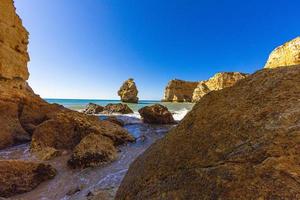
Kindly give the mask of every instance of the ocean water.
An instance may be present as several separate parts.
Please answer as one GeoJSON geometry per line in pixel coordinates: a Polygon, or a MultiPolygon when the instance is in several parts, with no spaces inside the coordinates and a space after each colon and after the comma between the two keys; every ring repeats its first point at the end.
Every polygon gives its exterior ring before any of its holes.
{"type": "MultiPolygon", "coordinates": [[[[161,104],[165,106],[169,109],[170,112],[172,112],[175,120],[180,120],[191,110],[194,105],[193,103],[177,103],[163,102],[152,100],[140,100],[138,104],[126,103],[134,112],[135,113],[130,115],[139,118],[138,110],[143,107],[152,105],[157,103],[161,104]]],[[[44,99],[48,102],[51,103],[56,103],[62,105],[67,108],[79,111],[85,108],[88,103],[94,103],[99,105],[104,106],[110,103],[121,103],[121,101],[119,100],[106,100],[84,99],[44,99]]]]}

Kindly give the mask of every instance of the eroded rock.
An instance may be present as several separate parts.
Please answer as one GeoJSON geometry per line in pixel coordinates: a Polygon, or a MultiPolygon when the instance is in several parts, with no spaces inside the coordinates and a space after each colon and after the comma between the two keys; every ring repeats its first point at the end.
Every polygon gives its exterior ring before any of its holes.
{"type": "Polygon", "coordinates": [[[300,161],[300,135],[300,66],[290,67],[261,70],[238,82],[232,87],[207,94],[200,100],[181,122],[178,126],[170,131],[167,136],[154,144],[132,164],[118,191],[116,199],[222,199],[226,200],[237,199],[300,199],[300,186],[298,182],[300,175],[299,165],[300,161]]]}
{"type": "Polygon", "coordinates": [[[135,83],[133,79],[128,79],[128,80],[124,82],[120,89],[119,88],[118,94],[120,97],[122,102],[133,103],[138,103],[139,98],[137,97],[138,93],[138,91],[135,83]]]}
{"type": "Polygon", "coordinates": [[[191,102],[192,100],[193,92],[197,86],[198,84],[198,82],[192,82],[175,79],[170,81],[165,89],[163,102],[164,101],[169,102],[191,102]]]}

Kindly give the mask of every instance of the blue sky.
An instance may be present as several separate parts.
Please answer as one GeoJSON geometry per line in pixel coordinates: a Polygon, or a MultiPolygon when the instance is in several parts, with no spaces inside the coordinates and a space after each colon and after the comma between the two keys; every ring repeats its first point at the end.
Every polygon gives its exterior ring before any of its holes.
{"type": "Polygon", "coordinates": [[[30,34],[29,50],[31,58],[29,68],[31,76],[29,81],[34,91],[43,97],[60,98],[79,98],[118,99],[117,91],[123,81],[130,77],[135,78],[139,91],[140,99],[162,99],[164,88],[169,80],[176,78],[193,81],[207,79],[215,73],[222,71],[238,71],[251,73],[262,68],[270,52],[277,46],[300,35],[300,1],[294,0],[255,0],[249,1],[231,0],[85,0],[15,0],[17,10],[30,34]]]}

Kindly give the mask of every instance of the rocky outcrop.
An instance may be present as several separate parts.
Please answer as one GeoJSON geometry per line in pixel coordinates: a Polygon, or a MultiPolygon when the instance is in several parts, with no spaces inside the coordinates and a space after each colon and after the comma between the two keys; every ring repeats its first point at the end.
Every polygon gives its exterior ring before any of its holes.
{"type": "Polygon", "coordinates": [[[53,178],[56,174],[56,170],[49,165],[46,164],[29,162],[13,160],[2,160],[0,163],[0,197],[9,197],[18,194],[24,193],[30,191],[38,186],[42,182],[53,178]]]}
{"type": "Polygon", "coordinates": [[[247,74],[236,72],[221,72],[223,73],[218,73],[208,80],[197,82],[191,82],[179,80],[171,80],[165,90],[165,93],[163,101],[172,102],[196,102],[200,100],[203,96],[212,91],[220,90],[221,89],[232,86],[233,85],[239,80],[244,78],[248,75],[247,74]]]}
{"type": "Polygon", "coordinates": [[[175,79],[170,81],[165,89],[165,91],[163,101],[170,102],[191,102],[192,100],[193,92],[197,86],[198,84],[198,82],[192,82],[175,79]]]}
{"type": "Polygon", "coordinates": [[[187,115],[176,128],[172,129],[165,137],[153,145],[132,164],[118,191],[116,199],[222,199],[226,200],[235,199],[300,199],[300,187],[299,183],[300,173],[299,165],[300,161],[300,136],[300,65],[283,68],[267,69],[259,71],[240,81],[232,87],[209,93],[202,98],[187,115]]]}
{"type": "Polygon", "coordinates": [[[117,151],[113,144],[112,140],[108,139],[108,138],[101,135],[92,133],[87,136],[81,140],[81,141],[75,148],[71,158],[68,162],[69,166],[73,168],[78,168],[95,167],[108,162],[115,160],[117,157],[117,151]]]}
{"type": "Polygon", "coordinates": [[[118,94],[120,97],[122,102],[133,103],[138,103],[139,98],[137,97],[138,93],[138,91],[135,83],[133,79],[128,79],[128,80],[124,82],[120,89],[119,88],[118,94]]]}
{"type": "Polygon", "coordinates": [[[112,123],[116,124],[122,127],[126,124],[125,123],[123,120],[116,118],[118,117],[113,116],[109,116],[105,119],[104,120],[104,121],[108,121],[112,123]]]}
{"type": "Polygon", "coordinates": [[[93,103],[89,103],[83,111],[83,113],[88,114],[100,114],[102,111],[103,113],[104,107],[93,103]]]}
{"type": "Polygon", "coordinates": [[[225,72],[221,73],[218,73],[213,76],[213,77],[206,81],[201,81],[195,89],[193,93],[192,101],[195,102],[199,101],[203,96],[212,91],[215,91],[223,89],[229,87],[233,86],[236,82],[246,77],[248,75],[247,74],[236,72],[225,72]]]}
{"type": "MultiPolygon", "coordinates": [[[[1,0],[0,3],[0,97],[0,149],[19,143],[31,140],[31,151],[37,154],[39,158],[47,160],[60,155],[62,150],[68,150],[72,151],[80,142],[90,134],[96,134],[110,141],[115,151],[117,146],[130,141],[134,141],[134,138],[124,129],[117,125],[107,121],[100,121],[100,119],[94,116],[88,116],[82,113],[76,112],[55,104],[49,104],[36,95],[28,85],[27,81],[29,74],[27,68],[27,63],[29,59],[27,51],[28,37],[28,33],[22,25],[20,18],[16,15],[12,0],[1,0]]],[[[107,146],[103,144],[103,149],[107,146]]]]}
{"type": "Polygon", "coordinates": [[[175,121],[171,113],[172,112],[169,112],[168,108],[160,104],[155,104],[155,105],[143,107],[138,111],[140,114],[143,120],[143,122],[153,124],[170,124],[175,123],[175,121]]]}
{"type": "Polygon", "coordinates": [[[109,103],[111,104],[107,104],[104,108],[103,113],[108,114],[116,113],[123,114],[130,114],[134,112],[129,108],[130,107],[126,104],[119,103],[115,104],[109,103]]]}
{"type": "Polygon", "coordinates": [[[265,68],[273,68],[283,66],[289,66],[296,65],[300,64],[300,37],[298,37],[286,43],[281,46],[277,47],[276,49],[272,51],[265,66],[265,68]]]}

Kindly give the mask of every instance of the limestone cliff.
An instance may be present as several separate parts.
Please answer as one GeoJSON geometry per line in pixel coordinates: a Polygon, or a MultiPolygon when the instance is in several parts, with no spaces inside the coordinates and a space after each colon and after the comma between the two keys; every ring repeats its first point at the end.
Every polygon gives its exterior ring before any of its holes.
{"type": "MultiPolygon", "coordinates": [[[[109,148],[101,147],[103,154],[109,153],[112,149],[116,151],[116,146],[135,139],[127,133],[127,131],[119,126],[107,121],[100,121],[98,117],[90,116],[70,110],[58,105],[49,104],[36,95],[28,85],[27,80],[29,75],[27,65],[29,58],[27,50],[28,40],[28,33],[22,25],[20,18],[16,15],[12,0],[1,0],[0,3],[0,149],[16,144],[32,140],[31,143],[31,151],[40,153],[42,157],[51,157],[53,152],[58,152],[55,150],[74,150],[86,136],[92,133],[104,137],[113,144],[109,148]]],[[[86,159],[85,162],[103,162],[99,156],[90,160],[86,159]]],[[[91,151],[87,148],[80,148],[82,155],[91,151]]]]}
{"type": "Polygon", "coordinates": [[[296,65],[300,64],[300,37],[298,37],[286,43],[281,46],[277,47],[276,49],[272,51],[265,66],[265,68],[273,68],[283,66],[289,66],[296,65]]]}
{"type": "Polygon", "coordinates": [[[135,83],[133,79],[128,79],[128,80],[124,82],[120,89],[119,88],[118,94],[120,97],[122,102],[133,103],[137,103],[139,98],[137,97],[138,93],[138,91],[135,83]]]}
{"type": "Polygon", "coordinates": [[[203,96],[212,91],[215,91],[223,89],[229,87],[233,86],[236,82],[246,77],[248,75],[247,74],[236,72],[224,72],[222,73],[218,73],[213,76],[213,77],[206,81],[201,81],[195,89],[193,93],[193,96],[192,101],[195,102],[199,101],[203,96]]]}
{"type": "Polygon", "coordinates": [[[207,94],[195,105],[193,109],[176,128],[172,129],[165,137],[153,145],[131,165],[118,191],[116,199],[221,199],[225,200],[238,199],[300,199],[300,187],[299,183],[300,173],[299,165],[300,161],[300,134],[300,65],[283,68],[265,69],[257,72],[238,82],[232,87],[207,94]]]}
{"type": "Polygon", "coordinates": [[[163,101],[170,102],[191,102],[192,100],[193,92],[196,87],[198,83],[199,82],[192,82],[175,79],[170,81],[165,89],[165,91],[163,101]]]}

